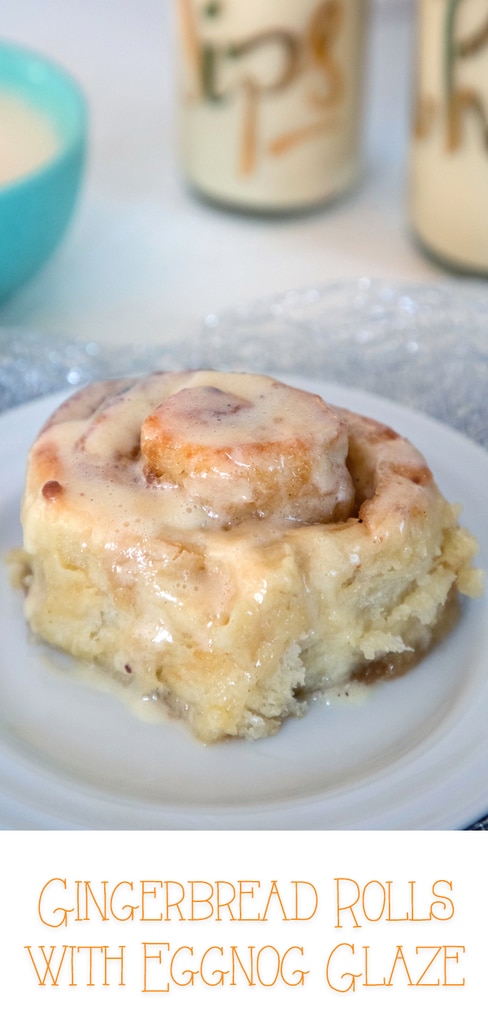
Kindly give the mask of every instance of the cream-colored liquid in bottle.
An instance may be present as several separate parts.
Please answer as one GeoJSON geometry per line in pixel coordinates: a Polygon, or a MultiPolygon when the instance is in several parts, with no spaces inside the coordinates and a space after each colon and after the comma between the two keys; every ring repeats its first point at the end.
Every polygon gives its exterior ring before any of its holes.
{"type": "Polygon", "coordinates": [[[419,238],[433,255],[463,271],[488,273],[488,0],[419,0],[419,10],[415,117],[410,170],[410,209],[412,224],[419,238]]]}
{"type": "Polygon", "coordinates": [[[0,185],[8,184],[36,170],[49,161],[59,148],[59,142],[54,128],[47,117],[16,95],[0,91],[0,185]]]}
{"type": "Polygon", "coordinates": [[[360,139],[362,58],[368,0],[232,0],[177,0],[181,70],[180,132],[183,169],[188,180],[205,195],[227,205],[265,211],[297,209],[338,196],[356,180],[360,165],[360,139]]]}

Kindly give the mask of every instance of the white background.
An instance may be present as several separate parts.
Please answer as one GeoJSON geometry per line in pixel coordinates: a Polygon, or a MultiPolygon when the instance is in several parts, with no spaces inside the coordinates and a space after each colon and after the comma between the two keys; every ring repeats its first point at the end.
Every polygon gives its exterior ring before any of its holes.
{"type": "MultiPolygon", "coordinates": [[[[34,835],[35,855],[27,856],[29,836],[5,835],[0,893],[3,920],[0,936],[3,1006],[9,1006],[9,1024],[20,1024],[29,1019],[76,1024],[90,1020],[188,1021],[196,1018],[240,1022],[277,1015],[286,1024],[305,1014],[313,1021],[334,1020],[349,1024],[360,1019],[404,1022],[438,1017],[448,1020],[479,1014],[485,1000],[486,912],[488,889],[479,834],[432,834],[372,833],[335,833],[244,833],[224,834],[198,833],[191,837],[184,833],[57,834],[55,844],[47,833],[34,835]],[[107,880],[109,893],[119,881],[133,882],[136,906],[142,880],[152,880],[159,894],[158,881],[178,881],[188,890],[188,880],[253,884],[255,898],[243,902],[243,917],[263,913],[272,881],[276,881],[286,916],[293,917],[292,881],[301,881],[300,915],[304,918],[314,910],[313,885],[318,897],[315,914],[308,920],[284,920],[277,900],[267,922],[230,921],[222,910],[222,920],[142,922],[138,911],[133,922],[102,921],[92,902],[88,921],[69,920],[68,926],[55,928],[41,922],[38,909],[41,890],[53,878],[65,879],[66,887],[54,882],[40,904],[46,921],[60,920],[59,907],[74,907],[75,880],[88,881],[101,904],[101,881],[107,880]],[[303,949],[289,965],[309,971],[303,986],[269,985],[270,967],[264,962],[263,984],[248,985],[240,972],[235,986],[208,987],[197,978],[194,985],[159,993],[143,993],[143,943],[169,943],[171,953],[185,944],[193,948],[193,956],[184,950],[174,968],[194,967],[208,946],[237,947],[244,964],[248,947],[275,946],[281,956],[293,944],[303,949]],[[124,987],[118,987],[119,973],[110,966],[106,987],[94,953],[93,985],[87,985],[86,953],[76,953],[74,977],[67,959],[57,985],[40,986],[25,946],[30,945],[39,964],[38,946],[54,946],[57,959],[63,946],[109,946],[109,955],[119,955],[119,945],[125,946],[124,987]],[[443,972],[434,964],[422,987],[415,987],[428,954],[416,954],[416,946],[435,946],[461,947],[458,964],[451,960],[447,972],[448,988],[442,984],[443,972]],[[345,950],[342,970],[360,974],[354,991],[339,993],[330,986],[347,987],[333,957],[329,984],[326,977],[327,959],[339,942],[355,946],[345,950]],[[356,902],[353,916],[346,910],[337,917],[337,891],[342,905],[363,891],[367,885],[364,904],[369,922],[356,902]],[[400,963],[388,988],[380,983],[391,974],[397,946],[402,946],[412,985],[400,963]],[[374,899],[390,881],[391,909],[380,916],[381,901],[374,899]],[[432,892],[433,888],[453,901],[445,913],[432,892]],[[365,983],[363,949],[369,947],[368,987],[365,983]],[[438,919],[429,919],[433,902],[438,919]],[[404,920],[413,911],[415,921],[404,920]]],[[[153,962],[147,974],[147,987],[167,987],[168,970],[153,962]]],[[[146,917],[164,915],[164,902],[146,900],[146,917]]],[[[202,903],[194,912],[202,917],[211,911],[202,903]]],[[[212,966],[222,965],[217,955],[212,966]]]]}

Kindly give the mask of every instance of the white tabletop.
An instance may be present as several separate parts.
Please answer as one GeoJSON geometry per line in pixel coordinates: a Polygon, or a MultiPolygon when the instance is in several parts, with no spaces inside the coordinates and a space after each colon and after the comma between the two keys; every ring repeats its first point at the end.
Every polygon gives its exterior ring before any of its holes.
{"type": "Polygon", "coordinates": [[[417,249],[408,229],[407,188],[408,139],[411,102],[414,4],[409,0],[375,0],[368,42],[368,69],[365,102],[365,167],[360,187],[342,200],[306,216],[271,220],[210,208],[190,193],[182,179],[175,143],[171,0],[6,0],[2,6],[2,37],[32,47],[60,61],[78,80],[87,94],[91,111],[90,156],[82,195],[68,235],[47,267],[0,309],[0,324],[98,341],[107,346],[140,341],[163,344],[189,331],[209,313],[269,294],[319,284],[331,279],[367,276],[426,281],[447,276],[417,249]]]}

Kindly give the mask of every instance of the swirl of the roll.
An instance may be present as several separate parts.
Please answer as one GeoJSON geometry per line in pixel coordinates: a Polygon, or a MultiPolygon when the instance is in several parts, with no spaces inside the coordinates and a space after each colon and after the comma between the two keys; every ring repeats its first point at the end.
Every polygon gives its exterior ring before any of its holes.
{"type": "Polygon", "coordinates": [[[37,446],[37,460],[46,467],[52,459],[45,497],[61,497],[54,481],[75,474],[87,488],[96,476],[105,486],[107,505],[114,504],[116,488],[134,487],[150,501],[158,496],[161,514],[171,526],[229,528],[249,519],[277,519],[299,524],[324,523],[346,520],[354,505],[354,486],[347,466],[348,436],[343,418],[319,397],[262,375],[212,371],[190,371],[179,373],[155,373],[143,378],[104,382],[90,386],[66,402],[50,420],[44,432],[45,458],[42,439],[37,446]],[[61,465],[56,466],[56,450],[61,465]]]}

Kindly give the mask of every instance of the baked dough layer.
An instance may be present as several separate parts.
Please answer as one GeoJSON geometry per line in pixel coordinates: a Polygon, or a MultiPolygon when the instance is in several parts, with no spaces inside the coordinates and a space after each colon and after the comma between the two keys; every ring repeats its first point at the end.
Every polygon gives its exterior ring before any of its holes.
{"type": "Polygon", "coordinates": [[[455,593],[478,594],[480,576],[470,565],[477,543],[458,523],[458,509],[445,501],[419,451],[388,427],[267,378],[196,370],[91,384],[61,406],[41,431],[29,455],[23,504],[25,615],[35,635],[76,657],[105,668],[141,698],[156,698],[172,715],[184,718],[199,740],[213,742],[229,736],[263,737],[276,731],[287,716],[303,714],[312,695],[347,686],[351,680],[395,674],[423,655],[437,638],[455,593]],[[254,420],[259,396],[270,392],[284,414],[271,432],[254,420]],[[200,409],[193,432],[176,425],[192,405],[192,391],[200,409]],[[229,418],[242,417],[235,435],[211,408],[215,408],[234,405],[229,418]],[[274,482],[263,487],[268,448],[274,445],[270,464],[274,482]],[[172,434],[158,450],[158,430],[172,434]],[[206,456],[213,444],[216,456],[210,467],[206,456]],[[255,446],[258,433],[262,444],[260,456],[255,446]],[[291,483],[307,463],[296,487],[291,483]],[[300,446],[288,445],[299,435],[300,446]]]}

